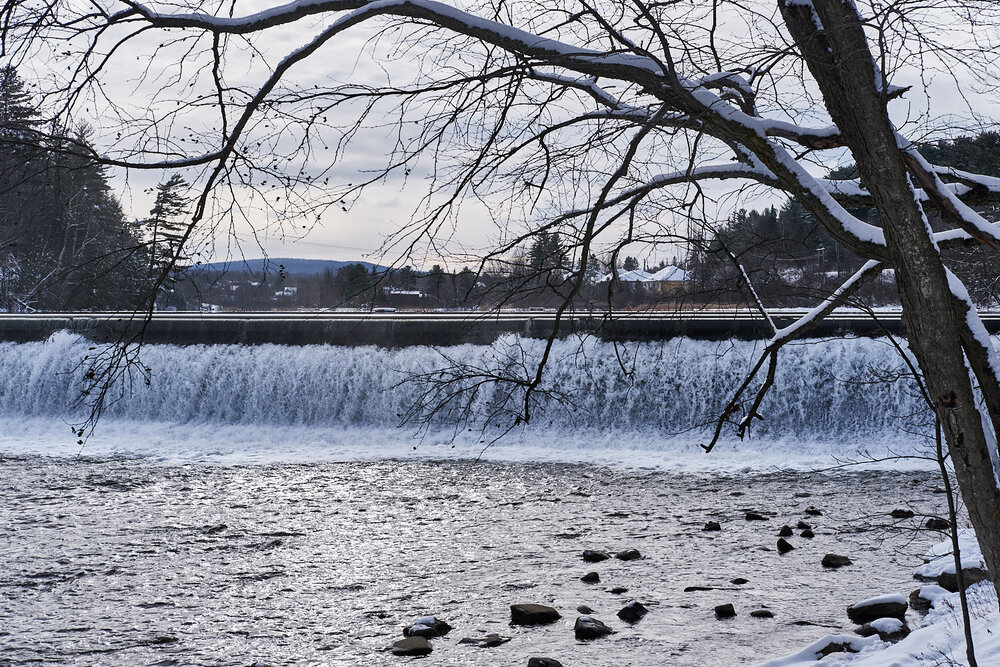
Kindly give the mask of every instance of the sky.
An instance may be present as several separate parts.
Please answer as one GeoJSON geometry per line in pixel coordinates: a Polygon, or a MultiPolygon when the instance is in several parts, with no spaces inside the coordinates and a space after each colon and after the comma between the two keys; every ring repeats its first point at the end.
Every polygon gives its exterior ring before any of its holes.
{"type": "MultiPolygon", "coordinates": [[[[426,169],[416,168],[407,180],[398,175],[368,187],[358,199],[347,203],[347,211],[334,206],[317,219],[278,221],[280,214],[250,210],[251,221],[224,222],[201,236],[199,245],[204,262],[236,257],[287,256],[320,259],[394,261],[396,252],[381,256],[387,236],[407,223],[420,206],[426,169]]],[[[107,98],[95,97],[80,102],[73,117],[95,126],[95,142],[111,150],[150,138],[135,136],[126,121],[123,140],[123,117],[158,118],[160,131],[168,129],[177,141],[201,133],[208,136],[218,121],[211,108],[192,108],[177,116],[171,115],[178,96],[210,91],[206,54],[188,51],[188,45],[172,42],[177,32],[151,34],[131,43],[127,54],[115,54],[115,66],[101,73],[107,98]]],[[[386,82],[391,71],[394,82],[407,82],[422,65],[418,51],[409,51],[394,62],[376,59],[367,45],[378,36],[386,43],[396,38],[371,26],[353,29],[290,71],[290,79],[303,89],[346,82],[386,82]]],[[[935,118],[967,118],[970,104],[987,117],[1000,118],[994,98],[977,94],[964,98],[956,92],[956,82],[946,73],[923,72],[923,79],[914,67],[903,67],[892,81],[898,85],[914,85],[914,90],[891,107],[898,123],[908,119],[927,120],[925,88],[933,93],[935,118]]],[[[443,260],[457,268],[497,240],[497,230],[487,203],[464,201],[460,225],[442,231],[444,242],[409,260],[419,266],[443,260]]],[[[384,165],[394,143],[393,127],[376,127],[357,135],[329,175],[332,182],[352,182],[384,165]]],[[[167,177],[166,172],[113,170],[111,175],[126,210],[139,219],[151,208],[153,185],[167,177]]],[[[254,46],[272,64],[330,23],[329,17],[312,17],[254,39],[254,46]]],[[[245,48],[228,58],[225,69],[227,84],[253,86],[268,70],[260,57],[249,57],[245,48]]],[[[39,79],[58,80],[62,64],[57,52],[25,62],[39,79]]],[[[292,137],[268,136],[268,127],[258,127],[254,136],[273,143],[274,151],[288,150],[292,137]]],[[[280,4],[265,0],[238,2],[237,11],[240,15],[280,4]]],[[[357,107],[330,111],[332,127],[348,122],[357,107]]],[[[741,19],[733,14],[724,25],[734,39],[741,39],[741,19]]],[[[757,190],[751,205],[760,208],[782,201],[757,190]]],[[[654,262],[678,254],[677,247],[668,246],[650,255],[654,262]]],[[[330,155],[318,150],[313,165],[288,164],[313,169],[330,155]]],[[[823,169],[847,158],[842,154],[828,156],[823,169]]],[[[728,186],[708,187],[709,195],[721,196],[728,186]]],[[[725,216],[725,206],[738,205],[725,198],[718,214],[725,216]]],[[[968,91],[970,82],[963,79],[957,83],[968,91]]],[[[761,1],[760,6],[775,7],[771,0],[761,1]]],[[[199,173],[190,170],[188,179],[195,180],[199,173]]],[[[335,142],[335,128],[326,133],[335,142]]]]}

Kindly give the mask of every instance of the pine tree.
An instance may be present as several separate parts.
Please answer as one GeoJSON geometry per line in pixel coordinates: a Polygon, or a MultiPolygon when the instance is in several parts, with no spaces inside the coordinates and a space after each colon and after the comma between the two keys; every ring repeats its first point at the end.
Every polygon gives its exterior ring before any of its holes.
{"type": "Polygon", "coordinates": [[[167,181],[159,183],[156,188],[156,197],[148,218],[145,222],[150,244],[150,267],[152,271],[161,271],[172,262],[175,269],[184,269],[189,258],[181,253],[181,247],[186,227],[183,217],[187,214],[190,200],[184,195],[190,186],[184,178],[174,173],[167,181]]]}

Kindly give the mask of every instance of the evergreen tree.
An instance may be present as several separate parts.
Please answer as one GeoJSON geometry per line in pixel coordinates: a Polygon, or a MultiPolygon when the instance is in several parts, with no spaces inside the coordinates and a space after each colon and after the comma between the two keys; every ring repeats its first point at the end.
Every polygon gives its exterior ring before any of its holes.
{"type": "Polygon", "coordinates": [[[624,271],[634,271],[639,269],[639,262],[635,257],[631,256],[627,256],[624,261],[623,266],[624,271]]]}
{"type": "Polygon", "coordinates": [[[190,186],[184,178],[174,173],[168,180],[157,185],[154,204],[145,223],[150,243],[150,268],[155,271],[161,270],[173,260],[175,269],[179,270],[185,268],[189,258],[179,253],[183,237],[187,227],[183,218],[187,214],[190,201],[185,194],[190,186]]]}

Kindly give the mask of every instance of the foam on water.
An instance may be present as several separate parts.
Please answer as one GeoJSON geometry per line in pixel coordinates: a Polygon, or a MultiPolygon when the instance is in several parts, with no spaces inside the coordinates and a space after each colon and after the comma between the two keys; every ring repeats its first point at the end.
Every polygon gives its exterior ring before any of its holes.
{"type": "MultiPolygon", "coordinates": [[[[926,418],[909,382],[876,383],[870,370],[899,367],[896,351],[884,340],[856,339],[792,345],[783,351],[775,384],[749,441],[726,439],[710,457],[697,446],[709,438],[710,426],[759,352],[760,343],[677,340],[624,346],[593,340],[570,339],[556,343],[543,386],[532,406],[532,425],[518,427],[487,450],[486,457],[510,460],[562,460],[676,467],[815,466],[868,449],[872,455],[921,453],[924,441],[912,433],[926,418]]],[[[199,346],[150,345],[143,349],[142,363],[152,369],[151,385],[136,384],[123,400],[111,404],[84,454],[143,456],[158,460],[238,462],[339,460],[413,456],[439,458],[479,456],[485,443],[508,427],[522,397],[488,384],[480,386],[470,402],[447,405],[431,417],[423,432],[402,421],[427,384],[407,382],[407,378],[456,363],[509,376],[526,377],[541,350],[541,341],[506,338],[491,346],[461,346],[439,350],[418,347],[392,350],[371,347],[199,346]],[[483,415],[495,416],[481,432],[483,415]]],[[[75,455],[81,450],[68,430],[84,413],[72,407],[82,385],[81,359],[93,352],[91,342],[63,332],[42,343],[0,344],[0,453],[75,455]]]]}

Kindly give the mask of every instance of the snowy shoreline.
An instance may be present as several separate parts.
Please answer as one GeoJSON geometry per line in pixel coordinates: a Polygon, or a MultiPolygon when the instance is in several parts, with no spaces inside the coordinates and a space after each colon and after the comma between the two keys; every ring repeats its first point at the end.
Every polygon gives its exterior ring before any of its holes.
{"type": "MultiPolygon", "coordinates": [[[[958,593],[945,593],[934,597],[930,609],[919,625],[907,637],[896,643],[882,642],[877,636],[863,637],[855,635],[828,635],[794,653],[760,663],[757,667],[802,667],[815,664],[822,659],[822,665],[862,667],[926,667],[932,665],[967,665],[965,640],[958,593]],[[819,651],[832,644],[847,644],[854,652],[832,654],[825,658],[819,651]]],[[[995,591],[989,581],[982,581],[967,588],[976,658],[980,665],[1000,665],[1000,618],[995,591]]],[[[926,563],[915,569],[914,574],[925,577],[955,570],[950,539],[932,546],[925,557],[926,563]]],[[[967,528],[959,533],[963,568],[976,567],[984,568],[984,562],[973,532],[967,528]]]]}

